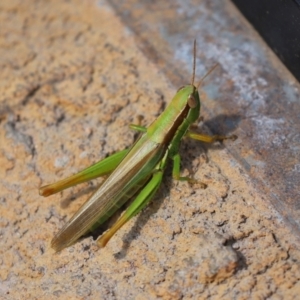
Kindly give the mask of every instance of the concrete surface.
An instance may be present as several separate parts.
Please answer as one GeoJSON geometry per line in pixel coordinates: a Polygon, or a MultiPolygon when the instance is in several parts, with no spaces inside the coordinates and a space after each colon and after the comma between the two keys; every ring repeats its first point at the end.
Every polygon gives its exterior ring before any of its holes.
{"type": "Polygon", "coordinates": [[[208,1],[173,1],[172,5],[154,2],[80,1],[4,1],[0,5],[0,185],[0,222],[1,226],[0,299],[292,299],[297,299],[300,292],[299,212],[298,208],[299,146],[299,85],[268,49],[230,2],[208,1]],[[207,189],[172,180],[169,168],[162,186],[150,206],[123,227],[104,249],[99,250],[91,236],[56,254],[50,247],[51,238],[92,193],[101,179],[65,191],[49,198],[38,196],[38,187],[70,175],[108,155],[133,143],[135,134],[127,126],[138,121],[138,115],[144,115],[143,123],[148,124],[161,112],[180,86],[191,81],[192,45],[194,37],[198,41],[197,79],[217,61],[221,65],[205,82],[201,93],[203,105],[204,125],[200,130],[239,135],[238,141],[208,146],[195,141],[185,140],[182,144],[182,174],[193,173],[196,178],[208,185],[207,189]]]}

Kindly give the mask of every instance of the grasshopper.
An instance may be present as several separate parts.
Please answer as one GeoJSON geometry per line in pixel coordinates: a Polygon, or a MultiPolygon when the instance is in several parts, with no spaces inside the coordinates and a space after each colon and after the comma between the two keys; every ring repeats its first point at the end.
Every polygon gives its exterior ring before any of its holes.
{"type": "Polygon", "coordinates": [[[202,81],[213,69],[208,72],[201,80],[198,85],[194,86],[196,58],[196,42],[194,41],[193,72],[191,83],[180,88],[164,112],[147,128],[139,125],[131,125],[130,127],[143,133],[131,148],[120,151],[104,159],[74,175],[52,184],[41,187],[39,191],[42,196],[48,196],[80,183],[105,175],[109,175],[94,194],[90,198],[61,229],[55,236],[50,244],[57,252],[73,244],[81,237],[93,228],[103,223],[130,199],[134,199],[123,214],[108,231],[107,231],[96,241],[100,247],[104,247],[114,234],[129,220],[143,209],[153,197],[161,184],[168,160],[173,160],[173,168],[172,175],[174,179],[195,182],[192,178],[180,176],[180,161],[179,148],[182,138],[186,136],[196,140],[210,143],[227,139],[235,140],[237,136],[211,136],[190,131],[189,127],[200,117],[200,101],[198,89],[202,81]]]}

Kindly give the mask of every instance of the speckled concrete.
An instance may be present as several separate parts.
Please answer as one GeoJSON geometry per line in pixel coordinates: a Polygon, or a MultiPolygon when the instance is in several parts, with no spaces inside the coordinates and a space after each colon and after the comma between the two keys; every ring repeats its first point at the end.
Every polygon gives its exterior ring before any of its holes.
{"type": "MultiPolygon", "coordinates": [[[[239,140],[222,145],[204,146],[200,142],[185,140],[182,144],[182,174],[193,173],[195,178],[207,184],[207,189],[201,189],[200,185],[173,181],[168,170],[161,188],[149,207],[123,227],[103,249],[98,249],[91,236],[56,254],[49,246],[53,236],[91,194],[101,180],[81,185],[47,198],[38,195],[38,189],[41,185],[64,178],[114,152],[132,144],[135,134],[127,126],[138,121],[138,115],[144,115],[143,123],[148,124],[160,113],[178,88],[174,83],[182,77],[182,85],[189,81],[189,71],[172,48],[162,38],[152,39],[150,45],[127,26],[114,7],[103,1],[10,1],[0,3],[0,154],[0,222],[1,226],[0,289],[1,299],[205,299],[297,299],[300,292],[300,261],[299,242],[282,215],[273,209],[272,202],[257,186],[245,168],[232,152],[244,138],[243,133],[239,140]],[[156,41],[159,49],[167,50],[157,57],[152,50],[156,41]],[[172,68],[171,57],[178,59],[172,68]]],[[[210,123],[209,111],[221,113],[213,99],[214,83],[213,75],[206,80],[202,100],[206,104],[204,132],[210,123]]],[[[171,5],[165,13],[170,16],[184,13],[171,5]]],[[[200,75],[210,66],[197,62],[200,75]]],[[[233,88],[228,82],[218,92],[233,88]]],[[[191,39],[189,29],[182,24],[187,36],[191,39]]],[[[143,8],[136,8],[135,14],[144,13],[143,8]]],[[[200,57],[206,53],[199,49],[200,57]]]]}

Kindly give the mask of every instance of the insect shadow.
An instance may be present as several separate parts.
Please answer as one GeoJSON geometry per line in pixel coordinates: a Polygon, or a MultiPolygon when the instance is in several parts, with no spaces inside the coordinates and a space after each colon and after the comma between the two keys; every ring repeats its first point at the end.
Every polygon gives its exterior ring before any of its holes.
{"type": "MultiPolygon", "coordinates": [[[[143,228],[146,224],[151,216],[157,212],[163,203],[165,198],[169,197],[170,191],[172,184],[172,162],[170,162],[167,167],[162,185],[153,199],[148,206],[144,209],[143,213],[138,214],[137,218],[135,219],[134,224],[128,232],[124,234],[122,250],[114,255],[116,259],[121,259],[125,257],[132,241],[140,235],[141,228],[143,228]]],[[[213,118],[203,122],[202,126],[197,130],[203,133],[221,135],[230,135],[238,126],[242,118],[241,116],[236,114],[228,115],[221,114],[213,118]]],[[[225,147],[224,143],[220,143],[220,142],[212,144],[203,143],[190,139],[186,139],[181,142],[180,152],[182,159],[181,169],[187,169],[193,177],[193,172],[192,158],[186,157],[182,154],[187,152],[188,149],[193,149],[193,156],[198,157],[202,154],[206,154],[209,149],[221,149],[225,147]]]]}

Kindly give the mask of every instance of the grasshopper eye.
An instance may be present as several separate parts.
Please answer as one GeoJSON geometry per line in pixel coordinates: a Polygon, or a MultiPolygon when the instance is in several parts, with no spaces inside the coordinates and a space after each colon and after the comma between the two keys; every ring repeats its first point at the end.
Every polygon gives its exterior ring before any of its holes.
{"type": "Polygon", "coordinates": [[[188,97],[187,102],[190,108],[195,108],[197,106],[197,102],[194,96],[192,95],[194,94],[190,94],[188,97]]]}

